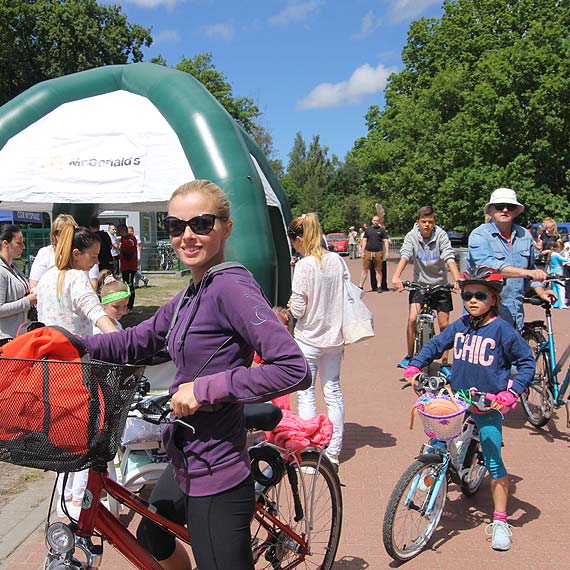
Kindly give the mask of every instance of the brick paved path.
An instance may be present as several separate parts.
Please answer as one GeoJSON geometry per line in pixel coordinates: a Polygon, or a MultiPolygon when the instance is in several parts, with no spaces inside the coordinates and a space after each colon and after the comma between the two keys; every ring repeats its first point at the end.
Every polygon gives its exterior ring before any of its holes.
{"type": "MultiPolygon", "coordinates": [[[[368,292],[364,298],[375,314],[377,335],[374,339],[347,347],[342,372],[343,387],[346,403],[346,434],[340,473],[344,487],[344,521],[342,538],[335,567],[339,570],[383,569],[398,566],[385,553],[381,539],[381,527],[386,502],[397,479],[416,454],[424,437],[418,424],[412,433],[408,429],[409,414],[414,398],[401,380],[401,371],[394,366],[404,353],[404,321],[407,309],[407,294],[368,292]]],[[[480,570],[494,567],[501,570],[562,570],[568,568],[570,551],[567,489],[565,478],[570,466],[568,450],[570,439],[564,410],[560,410],[545,431],[533,430],[524,421],[522,411],[516,409],[506,420],[504,458],[511,477],[513,495],[509,507],[510,522],[514,525],[513,549],[506,553],[493,552],[486,541],[484,532],[492,507],[487,480],[474,498],[463,497],[452,484],[448,503],[431,548],[404,566],[408,570],[480,570]],[[557,483],[560,493],[553,491],[557,483]]],[[[41,527],[1,566],[11,570],[38,569],[42,561],[43,538],[41,527]]],[[[570,311],[556,311],[554,317],[559,350],[570,342],[570,311]]],[[[107,545],[102,569],[109,570],[131,568],[107,545]]],[[[349,262],[354,280],[358,281],[360,266],[357,262],[349,262]]],[[[542,318],[541,310],[531,307],[527,313],[528,318],[542,318]]],[[[0,524],[10,524],[5,519],[0,524]]]]}

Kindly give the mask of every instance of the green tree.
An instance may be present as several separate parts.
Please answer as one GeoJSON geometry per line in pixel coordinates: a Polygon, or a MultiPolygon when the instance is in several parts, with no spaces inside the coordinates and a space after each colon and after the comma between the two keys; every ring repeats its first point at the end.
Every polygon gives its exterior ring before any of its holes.
{"type": "Polygon", "coordinates": [[[283,177],[282,182],[294,215],[310,211],[318,213],[322,220],[325,213],[329,185],[340,165],[336,156],[328,157],[329,148],[321,145],[319,135],[315,135],[308,148],[301,134],[297,133],[290,153],[287,174],[283,177]]]}
{"type": "Polygon", "coordinates": [[[403,54],[404,69],[391,77],[386,92],[385,109],[371,107],[366,117],[368,136],[357,142],[353,154],[361,169],[363,188],[368,195],[380,194],[386,208],[388,226],[402,231],[408,228],[418,205],[433,204],[438,214],[438,220],[446,225],[469,229],[482,221],[482,208],[492,190],[499,186],[515,187],[526,206],[526,220],[549,214],[559,219],[570,217],[570,65],[570,3],[552,0],[445,0],[442,19],[421,19],[411,24],[403,54]]]}
{"type": "Polygon", "coordinates": [[[104,65],[143,61],[142,48],[150,46],[152,42],[150,30],[129,22],[118,5],[100,5],[94,0],[0,0],[0,36],[2,43],[0,54],[0,104],[4,103],[38,82],[52,78],[104,65]]]}

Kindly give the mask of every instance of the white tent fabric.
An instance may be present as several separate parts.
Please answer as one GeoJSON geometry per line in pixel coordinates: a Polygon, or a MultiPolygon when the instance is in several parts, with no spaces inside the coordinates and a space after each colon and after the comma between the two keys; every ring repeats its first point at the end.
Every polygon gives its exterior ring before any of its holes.
{"type": "Polygon", "coordinates": [[[176,134],[157,108],[147,98],[120,90],[63,104],[11,138],[0,152],[0,209],[8,210],[25,209],[29,211],[51,211],[53,203],[97,203],[101,209],[149,211],[164,210],[168,198],[176,187],[195,178],[176,134]]]}

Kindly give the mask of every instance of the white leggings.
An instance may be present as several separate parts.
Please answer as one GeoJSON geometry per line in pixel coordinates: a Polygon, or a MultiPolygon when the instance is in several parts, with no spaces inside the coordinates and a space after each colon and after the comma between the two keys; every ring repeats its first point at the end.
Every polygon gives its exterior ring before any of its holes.
{"type": "Polygon", "coordinates": [[[57,489],[61,497],[63,494],[66,501],[70,501],[70,500],[81,503],[87,484],[88,475],[89,471],[87,470],[77,472],[69,473],[65,490],[63,490],[63,486],[64,474],[59,474],[57,478],[57,489]]]}
{"type": "Polygon", "coordinates": [[[323,389],[323,394],[327,409],[327,414],[333,425],[333,434],[327,451],[329,455],[335,456],[339,454],[342,448],[344,425],[344,401],[340,386],[340,369],[344,350],[344,346],[320,348],[308,345],[296,340],[307,361],[312,375],[312,387],[297,393],[298,403],[298,414],[303,419],[309,419],[317,415],[315,391],[316,379],[318,371],[323,389]]]}

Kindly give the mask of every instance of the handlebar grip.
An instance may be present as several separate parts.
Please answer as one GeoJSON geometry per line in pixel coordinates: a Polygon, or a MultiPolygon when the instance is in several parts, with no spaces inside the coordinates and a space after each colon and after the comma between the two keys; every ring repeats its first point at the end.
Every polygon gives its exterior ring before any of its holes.
{"type": "Polygon", "coordinates": [[[481,412],[487,412],[493,410],[493,408],[486,403],[491,402],[496,399],[496,395],[491,393],[486,393],[471,389],[473,398],[472,405],[477,408],[481,412]]]}
{"type": "Polygon", "coordinates": [[[536,306],[542,306],[546,307],[551,305],[551,303],[542,299],[539,297],[527,297],[523,298],[523,303],[530,304],[536,306]]]}

